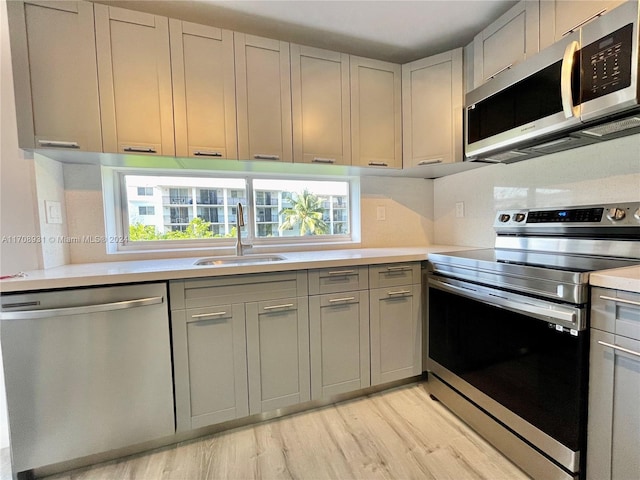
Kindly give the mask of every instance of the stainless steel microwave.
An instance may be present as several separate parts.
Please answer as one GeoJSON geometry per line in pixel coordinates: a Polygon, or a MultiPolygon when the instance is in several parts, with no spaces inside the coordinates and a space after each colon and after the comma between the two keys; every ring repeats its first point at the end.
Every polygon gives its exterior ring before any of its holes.
{"type": "Polygon", "coordinates": [[[468,160],[478,160],[507,163],[640,132],[640,86],[638,82],[640,59],[638,52],[640,36],[639,31],[640,16],[638,1],[632,0],[567,35],[563,39],[467,94],[465,105],[465,154],[468,160]]]}

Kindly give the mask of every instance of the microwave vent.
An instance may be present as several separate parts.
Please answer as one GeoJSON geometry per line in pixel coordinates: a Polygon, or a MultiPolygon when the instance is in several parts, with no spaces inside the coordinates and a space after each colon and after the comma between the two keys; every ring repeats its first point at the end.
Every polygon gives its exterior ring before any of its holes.
{"type": "Polygon", "coordinates": [[[513,150],[493,155],[484,159],[487,161],[500,162],[506,162],[515,160],[528,155],[529,154],[513,150]]]}
{"type": "Polygon", "coordinates": [[[603,137],[627,130],[640,127],[640,117],[633,117],[609,123],[582,131],[583,134],[598,137],[603,137]]]}

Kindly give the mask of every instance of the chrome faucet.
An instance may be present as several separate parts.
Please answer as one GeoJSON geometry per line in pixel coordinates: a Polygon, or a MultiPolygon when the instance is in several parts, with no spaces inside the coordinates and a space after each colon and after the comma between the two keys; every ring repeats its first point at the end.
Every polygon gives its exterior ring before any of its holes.
{"type": "Polygon", "coordinates": [[[241,239],[242,231],[241,227],[245,226],[244,218],[243,213],[243,208],[240,202],[237,205],[236,231],[237,236],[236,247],[236,256],[243,256],[243,248],[244,246],[241,239]]]}

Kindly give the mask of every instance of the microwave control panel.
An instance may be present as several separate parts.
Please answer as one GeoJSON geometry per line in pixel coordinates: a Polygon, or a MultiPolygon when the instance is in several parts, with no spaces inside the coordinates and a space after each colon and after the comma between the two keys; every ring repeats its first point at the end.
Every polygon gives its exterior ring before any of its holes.
{"type": "Polygon", "coordinates": [[[582,77],[581,94],[581,102],[592,100],[622,89],[629,87],[631,83],[632,51],[632,42],[633,24],[629,24],[592,43],[581,48],[582,77]]]}

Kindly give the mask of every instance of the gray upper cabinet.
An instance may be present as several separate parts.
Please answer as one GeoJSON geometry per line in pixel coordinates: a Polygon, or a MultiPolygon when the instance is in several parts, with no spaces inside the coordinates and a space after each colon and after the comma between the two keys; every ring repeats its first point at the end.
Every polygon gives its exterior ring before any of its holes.
{"type": "Polygon", "coordinates": [[[346,54],[291,44],[292,113],[293,127],[293,150],[295,162],[351,165],[349,56],[346,54]]]}
{"type": "Polygon", "coordinates": [[[371,349],[371,385],[382,384],[422,374],[422,337],[420,264],[407,264],[370,266],[370,327],[371,349]]]}
{"type": "Polygon", "coordinates": [[[589,389],[589,412],[587,446],[587,480],[624,480],[637,478],[640,471],[640,457],[637,450],[640,443],[640,409],[637,402],[640,397],[640,294],[593,287],[592,296],[589,389]]]}
{"type": "Polygon", "coordinates": [[[290,62],[290,51],[288,43],[234,32],[235,54],[235,74],[238,117],[237,126],[239,159],[267,160],[293,162],[292,145],[291,95],[290,62]]]}
{"type": "Polygon", "coordinates": [[[402,136],[401,65],[360,57],[350,56],[351,82],[351,125],[352,165],[363,166],[402,168],[402,136]]]}
{"type": "Polygon", "coordinates": [[[403,166],[406,168],[425,165],[462,161],[463,152],[462,131],[463,107],[463,81],[462,48],[402,65],[403,136],[403,166]]]}
{"type": "Polygon", "coordinates": [[[509,68],[539,51],[539,30],[540,10],[538,1],[522,0],[481,32],[474,39],[474,86],[477,87],[509,68]]]}
{"type": "Polygon", "coordinates": [[[237,159],[236,112],[233,45],[233,33],[227,30],[171,19],[169,24],[170,30],[171,58],[175,128],[176,156],[182,157],[223,158],[237,159]]]}
{"type": "Polygon", "coordinates": [[[104,152],[113,153],[137,153],[174,156],[175,151],[168,18],[99,4],[94,4],[98,71],[104,152]]]}
{"type": "Polygon", "coordinates": [[[88,2],[57,1],[43,2],[23,2],[11,1],[7,3],[9,19],[14,76],[19,146],[23,148],[64,148],[98,152],[102,152],[102,143],[96,62],[93,4],[88,2]]]}
{"type": "Polygon", "coordinates": [[[580,0],[544,0],[540,2],[540,50],[544,49],[575,29],[622,4],[625,0],[592,0],[588,1],[580,0]]]}

